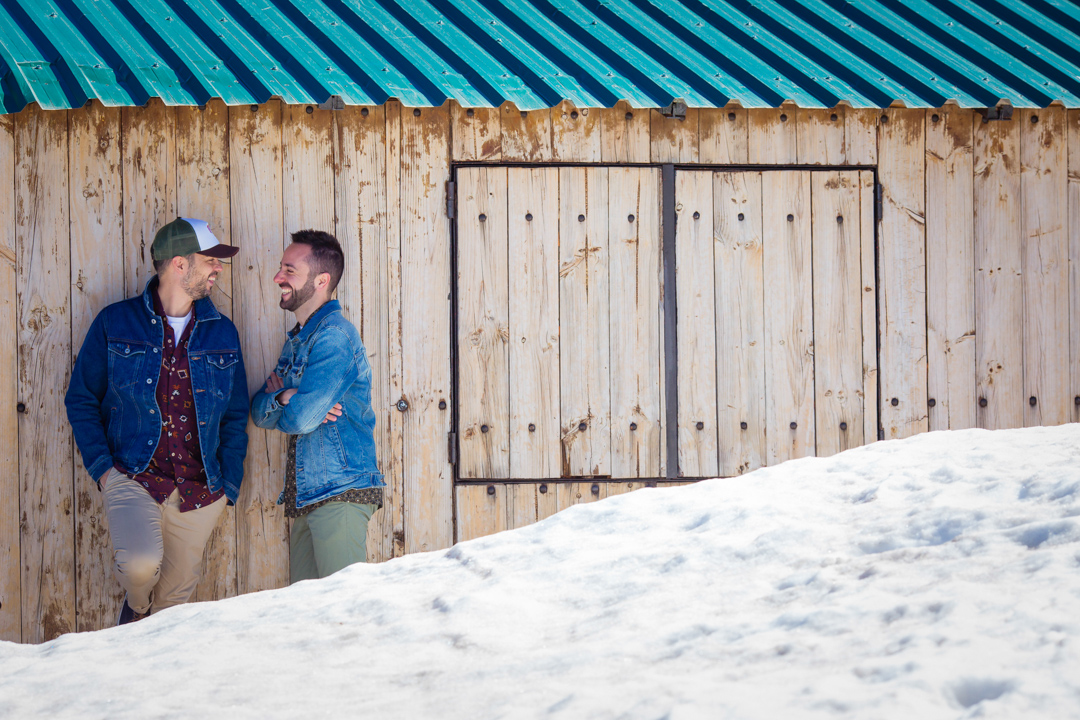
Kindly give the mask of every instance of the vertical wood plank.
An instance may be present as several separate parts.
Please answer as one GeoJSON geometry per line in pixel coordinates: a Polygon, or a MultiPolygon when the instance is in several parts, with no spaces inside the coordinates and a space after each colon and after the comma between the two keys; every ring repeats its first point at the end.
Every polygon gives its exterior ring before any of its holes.
{"type": "Polygon", "coordinates": [[[14,135],[15,115],[0,115],[0,641],[18,642],[22,639],[20,535],[19,520],[20,500],[18,387],[19,340],[16,253],[15,139],[14,135]]]}
{"type": "Polygon", "coordinates": [[[853,165],[873,166],[878,163],[877,144],[877,127],[881,114],[880,110],[872,108],[857,108],[845,107],[844,112],[844,152],[847,163],[853,165]]]}
{"type": "MultiPolygon", "coordinates": [[[[254,394],[275,367],[285,338],[286,316],[279,306],[280,290],[273,282],[284,248],[282,181],[282,110],[280,101],[272,100],[253,111],[245,105],[229,108],[229,193],[232,242],[241,249],[233,261],[234,320],[239,333],[250,394],[254,394]]],[[[235,508],[237,547],[237,592],[242,593],[271,589],[289,584],[289,554],[288,527],[282,508],[276,502],[284,483],[286,436],[277,430],[262,430],[249,421],[247,428],[249,441],[244,480],[235,508]]]]}
{"type": "Polygon", "coordinates": [[[862,289],[862,247],[860,221],[860,185],[857,171],[811,173],[811,189],[813,252],[813,303],[816,454],[821,458],[864,444],[863,396],[862,289]]]}
{"type": "Polygon", "coordinates": [[[538,506],[537,499],[539,484],[534,483],[506,484],[506,529],[514,529],[535,523],[538,519],[538,506]]]}
{"type": "Polygon", "coordinates": [[[863,434],[865,443],[875,442],[879,435],[879,401],[877,348],[878,344],[878,316],[876,287],[875,180],[873,171],[859,171],[860,185],[860,223],[862,279],[861,296],[862,313],[863,409],[864,425],[863,434]]]}
{"type": "Polygon", "coordinates": [[[879,237],[880,248],[881,354],[882,421],[886,439],[902,438],[928,430],[926,329],[925,206],[925,112],[921,110],[887,109],[879,126],[879,177],[884,192],[879,237]]]}
{"type": "Polygon", "coordinates": [[[599,162],[601,158],[601,142],[600,113],[599,109],[577,108],[569,101],[565,100],[551,110],[552,138],[552,159],[557,162],[599,162]]]}
{"type": "Polygon", "coordinates": [[[608,174],[606,168],[560,168],[559,173],[559,279],[561,462],[563,477],[611,475],[610,365],[609,310],[608,174]]]}
{"type": "Polygon", "coordinates": [[[552,136],[551,111],[546,109],[520,112],[512,102],[506,102],[501,106],[502,159],[507,161],[544,162],[552,160],[552,136]]]}
{"type": "Polygon", "coordinates": [[[974,124],[974,234],[976,269],[976,354],[978,409],[977,425],[985,429],[1021,428],[1024,417],[1023,378],[1023,307],[1021,222],[1020,133],[1018,118],[1010,120],[974,124]]]}
{"type": "Polygon", "coordinates": [[[456,542],[462,542],[507,530],[507,485],[500,484],[490,485],[458,485],[456,489],[457,519],[456,542]]]}
{"type": "Polygon", "coordinates": [[[155,234],[159,228],[177,217],[175,190],[175,109],[164,105],[160,99],[151,98],[145,107],[126,107],[122,109],[122,146],[124,209],[124,296],[130,297],[141,293],[154,271],[150,250],[155,234]]]}
{"type": "Polygon", "coordinates": [[[560,449],[560,362],[558,262],[559,258],[559,177],[557,168],[510,168],[508,172],[508,265],[515,270],[510,275],[510,354],[511,478],[556,478],[561,476],[560,449]]]}
{"type": "Polygon", "coordinates": [[[458,470],[460,478],[510,478],[509,340],[510,336],[507,218],[507,170],[503,167],[491,168],[461,168],[457,175],[459,204],[457,221],[458,233],[458,420],[460,453],[458,470]]]}
{"type": "Polygon", "coordinates": [[[744,474],[765,464],[766,451],[766,400],[764,344],[764,293],[762,257],[762,196],[761,175],[758,171],[714,174],[714,221],[716,229],[713,248],[716,282],[715,301],[717,349],[716,384],[720,470],[722,477],[744,474]]]}
{"type": "MultiPolygon", "coordinates": [[[[221,100],[211,99],[204,108],[190,107],[176,107],[176,190],[178,215],[205,220],[219,241],[231,245],[231,229],[229,179],[228,109],[221,100]]],[[[203,572],[193,597],[195,601],[213,600],[237,595],[236,524],[234,508],[227,508],[205,547],[203,572]]],[[[212,292],[211,299],[222,314],[232,318],[232,261],[225,263],[212,292]]]]}
{"type": "Polygon", "coordinates": [[[289,245],[291,233],[305,229],[312,229],[333,232],[335,225],[334,219],[335,185],[333,149],[333,111],[309,105],[282,105],[282,166],[285,245],[289,245]]]}
{"type": "Polygon", "coordinates": [[[20,538],[22,577],[22,641],[39,643],[75,629],[75,593],[72,440],[60,388],[67,388],[70,376],[71,339],[69,215],[68,208],[68,113],[64,111],[42,111],[33,106],[15,117],[16,255],[19,331],[18,399],[27,407],[19,420],[20,454],[20,538]]]}
{"type": "Polygon", "coordinates": [[[808,165],[846,165],[845,140],[845,107],[839,106],[831,109],[822,109],[800,108],[796,110],[796,126],[798,163],[808,165]]]}
{"type": "Polygon", "coordinates": [[[1072,422],[1080,422],[1080,110],[1069,110],[1068,117],[1069,169],[1068,174],[1068,227],[1070,255],[1070,316],[1071,384],[1069,394],[1072,398],[1072,422]]]}
{"type": "Polygon", "coordinates": [[[1069,394],[1069,240],[1067,234],[1067,146],[1066,111],[1060,107],[1019,111],[1021,132],[1021,199],[1023,260],[1024,344],[1024,426],[1051,426],[1068,422],[1072,413],[1072,398],[1069,394]]]}
{"type": "Polygon", "coordinates": [[[811,455],[815,453],[813,331],[811,239],[811,181],[809,172],[775,171],[762,174],[762,214],[764,287],[778,290],[766,293],[764,300],[767,464],[773,465],[789,459],[811,455]]]}
{"type": "Polygon", "coordinates": [[[699,114],[699,161],[703,163],[724,164],[744,164],[749,162],[748,137],[748,111],[740,107],[730,106],[722,109],[700,109],[699,114]]]}
{"type": "Polygon", "coordinates": [[[756,108],[748,110],[748,162],[754,164],[793,164],[797,162],[797,145],[796,110],[792,105],[779,108],[756,108]]]}
{"type": "Polygon", "coordinates": [[[928,410],[930,430],[974,428],[976,422],[975,359],[975,302],[972,111],[952,107],[926,111],[926,217],[928,396],[933,401],[928,410]]]}
{"type": "Polygon", "coordinates": [[[499,108],[463,108],[455,101],[450,101],[452,149],[452,158],[455,162],[472,161],[499,161],[502,156],[502,143],[501,112],[499,108]]]}
{"type": "MultiPolygon", "coordinates": [[[[385,104],[386,120],[386,157],[388,292],[389,313],[388,320],[389,399],[392,404],[404,398],[402,317],[403,313],[403,277],[401,181],[403,172],[402,153],[402,107],[399,101],[389,101],[385,104]]],[[[390,456],[383,470],[392,503],[382,511],[390,517],[381,524],[392,532],[391,545],[392,557],[400,557],[406,552],[405,504],[408,499],[405,495],[404,414],[393,408],[390,413],[390,456]]]]}
{"type": "Polygon", "coordinates": [[[715,476],[718,472],[718,451],[716,389],[716,314],[714,289],[713,236],[714,230],[712,173],[707,171],[676,172],[676,282],[678,325],[678,427],[680,476],[715,476]]]}
{"type": "Polygon", "coordinates": [[[547,518],[557,513],[559,509],[558,504],[558,496],[557,485],[554,481],[547,483],[541,483],[536,486],[536,509],[538,522],[547,518]]]}
{"type": "Polygon", "coordinates": [[[650,117],[648,109],[632,108],[625,100],[620,100],[612,109],[600,109],[601,139],[601,161],[611,163],[646,163],[650,161],[650,117]]]}
{"type": "Polygon", "coordinates": [[[660,231],[660,174],[657,169],[609,168],[609,207],[610,309],[611,473],[613,477],[656,477],[660,475],[661,397],[663,382],[660,367],[662,349],[660,333],[661,318],[660,285],[662,241],[660,231]]]}
{"type": "Polygon", "coordinates": [[[655,163],[699,163],[700,128],[699,123],[700,111],[696,108],[687,108],[685,119],[667,118],[657,109],[649,109],[651,150],[651,160],[655,163]]]}
{"type": "MultiPolygon", "coordinates": [[[[335,208],[336,232],[346,256],[345,268],[336,292],[345,316],[353,322],[360,332],[372,370],[372,408],[376,415],[374,434],[378,465],[385,474],[389,462],[390,446],[390,416],[388,346],[388,280],[386,182],[385,106],[367,108],[349,107],[334,113],[335,208]]],[[[384,506],[369,523],[367,550],[369,560],[376,561],[392,558],[392,506],[399,501],[389,483],[383,498],[384,506]]]]}
{"type": "Polygon", "coordinates": [[[452,474],[447,448],[451,412],[437,408],[440,401],[450,402],[450,224],[446,209],[446,185],[450,178],[449,113],[445,107],[406,111],[402,117],[401,233],[402,241],[402,298],[409,298],[402,306],[402,386],[409,408],[404,416],[405,516],[406,552],[427,551],[448,547],[453,543],[453,511],[452,474]]]}
{"type": "MultiPolygon", "coordinates": [[[[120,132],[120,108],[106,108],[96,102],[69,113],[69,201],[70,211],[72,363],[81,348],[86,334],[95,316],[108,305],[124,299],[124,287],[121,141],[120,132]]],[[[111,542],[101,494],[84,467],[78,449],[73,446],[75,517],[76,593],[76,629],[80,631],[101,629],[114,624],[124,592],[114,578],[111,542]]]]}

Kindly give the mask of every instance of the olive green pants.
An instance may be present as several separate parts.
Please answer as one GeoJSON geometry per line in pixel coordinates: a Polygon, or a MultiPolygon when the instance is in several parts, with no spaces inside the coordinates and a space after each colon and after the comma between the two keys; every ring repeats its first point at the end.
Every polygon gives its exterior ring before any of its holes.
{"type": "Polygon", "coordinates": [[[366,538],[369,522],[376,509],[376,505],[345,502],[331,502],[293,520],[290,536],[290,582],[294,583],[304,580],[325,577],[351,564],[366,561],[366,538]]]}

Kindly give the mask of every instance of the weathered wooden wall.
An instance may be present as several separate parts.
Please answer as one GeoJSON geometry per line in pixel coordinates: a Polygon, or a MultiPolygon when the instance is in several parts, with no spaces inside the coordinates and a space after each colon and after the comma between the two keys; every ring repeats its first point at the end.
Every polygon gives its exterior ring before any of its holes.
{"type": "MultiPolygon", "coordinates": [[[[333,230],[345,244],[349,259],[338,295],[365,339],[374,371],[377,442],[389,492],[368,536],[370,559],[381,560],[536,521],[567,506],[634,489],[646,483],[582,481],[454,486],[446,439],[451,427],[451,226],[444,193],[453,162],[529,163],[676,163],[713,165],[842,166],[876,168],[885,194],[875,228],[872,192],[860,193],[861,237],[877,237],[877,252],[859,255],[862,278],[875,277],[876,287],[864,287],[859,312],[827,320],[849,328],[858,320],[865,387],[880,387],[880,403],[866,402],[862,437],[900,438],[931,429],[998,428],[1080,421],[1080,111],[1016,109],[1013,120],[985,123],[970,110],[690,109],[684,121],[629,107],[520,112],[510,104],[497,109],[370,107],[331,111],[274,102],[251,107],[168,108],[153,100],[147,107],[38,111],[0,117],[0,639],[34,642],[112,624],[120,598],[99,497],[74,448],[62,404],[73,359],[94,314],[108,303],[139,292],[151,273],[148,248],[157,227],[178,213],[206,218],[222,240],[242,248],[214,291],[214,300],[240,329],[251,389],[261,383],[277,355],[287,323],[271,279],[290,232],[312,226],[333,230]]],[[[283,473],[283,437],[248,426],[251,440],[243,494],[212,539],[199,600],[281,586],[287,582],[287,524],[275,502],[283,473]]],[[[814,287],[812,303],[854,303],[814,287]]],[[[461,283],[482,269],[459,267],[461,283]]],[[[822,452],[816,442],[800,452],[822,452]]]]}

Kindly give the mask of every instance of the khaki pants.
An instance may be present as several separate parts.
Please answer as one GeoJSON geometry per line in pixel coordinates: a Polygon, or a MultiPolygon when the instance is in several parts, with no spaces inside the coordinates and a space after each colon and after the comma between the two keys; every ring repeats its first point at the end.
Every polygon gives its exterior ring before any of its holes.
{"type": "Polygon", "coordinates": [[[187,602],[194,592],[199,579],[205,545],[218,523],[227,503],[224,497],[206,507],[183,513],[179,512],[180,496],[175,490],[165,503],[159,505],[140,483],[113,469],[109,473],[104,483],[103,496],[113,548],[114,568],[117,579],[126,592],[129,606],[137,613],[156,611],[187,602]]]}

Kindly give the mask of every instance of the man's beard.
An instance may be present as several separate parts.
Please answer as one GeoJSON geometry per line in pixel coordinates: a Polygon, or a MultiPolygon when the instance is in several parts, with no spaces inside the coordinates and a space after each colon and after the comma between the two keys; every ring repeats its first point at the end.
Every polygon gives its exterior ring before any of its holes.
{"type": "Polygon", "coordinates": [[[282,298],[279,302],[279,306],[283,309],[290,311],[294,311],[310,299],[315,294],[314,279],[314,274],[312,274],[304,286],[298,289],[290,285],[288,287],[291,291],[289,298],[282,298]]]}
{"type": "Polygon", "coordinates": [[[193,262],[181,280],[181,287],[191,300],[196,301],[207,297],[210,293],[210,289],[207,281],[210,276],[209,274],[198,278],[195,273],[196,269],[193,262]]]}

